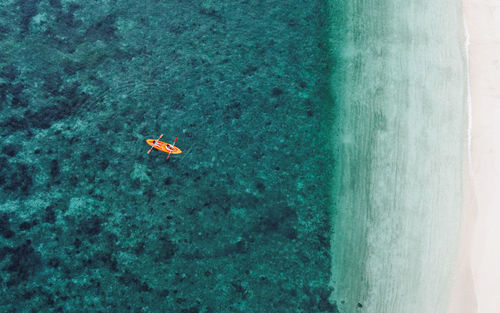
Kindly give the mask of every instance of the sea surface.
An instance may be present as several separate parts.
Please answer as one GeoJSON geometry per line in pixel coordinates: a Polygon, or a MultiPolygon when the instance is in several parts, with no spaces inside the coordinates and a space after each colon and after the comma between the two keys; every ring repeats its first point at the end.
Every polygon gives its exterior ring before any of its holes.
{"type": "MultiPolygon", "coordinates": [[[[330,40],[333,15],[326,1],[237,0],[233,1],[147,0],[121,1],[9,0],[0,3],[0,312],[174,312],[178,313],[269,312],[337,312],[336,300],[331,298],[331,245],[333,154],[333,101],[330,82],[333,67],[330,40]],[[184,152],[166,159],[167,155],[155,149],[150,155],[145,140],[162,135],[162,140],[175,143],[184,152]]],[[[359,120],[374,118],[364,114],[359,120]]]]}
{"type": "Polygon", "coordinates": [[[332,189],[332,285],[335,289],[332,296],[341,312],[400,313],[433,313],[446,312],[457,251],[461,215],[463,162],[466,154],[466,84],[464,42],[460,1],[396,0],[368,1],[330,1],[332,14],[331,41],[333,60],[331,87],[334,104],[333,142],[335,162],[332,189]]]}
{"type": "Polygon", "coordinates": [[[124,1],[7,0],[0,3],[0,312],[82,312],[279,313],[302,312],[439,313],[445,310],[456,252],[460,222],[463,157],[466,146],[466,82],[460,1],[401,0],[221,1],[160,0],[124,1]],[[156,149],[149,154],[145,140],[162,135],[165,142],[175,143],[184,153],[169,157],[156,149]]]}

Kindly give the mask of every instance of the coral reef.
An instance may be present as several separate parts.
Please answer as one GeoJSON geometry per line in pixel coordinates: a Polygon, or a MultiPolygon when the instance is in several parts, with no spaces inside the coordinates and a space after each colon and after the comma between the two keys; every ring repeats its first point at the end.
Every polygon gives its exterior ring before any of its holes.
{"type": "Polygon", "coordinates": [[[0,3],[0,48],[5,56],[0,62],[0,257],[1,283],[0,312],[79,312],[83,306],[89,312],[336,312],[335,305],[328,302],[329,258],[328,192],[331,161],[328,138],[329,99],[326,72],[329,65],[323,26],[326,18],[319,0],[297,5],[278,1],[225,1],[111,1],[19,0],[0,3]],[[179,138],[178,144],[185,152],[168,160],[158,150],[147,156],[145,140],[161,134],[179,138]]]}

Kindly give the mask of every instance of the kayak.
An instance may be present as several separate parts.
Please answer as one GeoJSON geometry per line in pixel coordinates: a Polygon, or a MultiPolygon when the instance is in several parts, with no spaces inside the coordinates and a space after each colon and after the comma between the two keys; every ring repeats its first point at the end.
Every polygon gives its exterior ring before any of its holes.
{"type": "Polygon", "coordinates": [[[181,154],[182,152],[179,148],[168,143],[153,139],[147,139],[146,141],[148,145],[163,152],[171,154],[181,154]],[[156,140],[156,145],[155,143],[156,140]]]}

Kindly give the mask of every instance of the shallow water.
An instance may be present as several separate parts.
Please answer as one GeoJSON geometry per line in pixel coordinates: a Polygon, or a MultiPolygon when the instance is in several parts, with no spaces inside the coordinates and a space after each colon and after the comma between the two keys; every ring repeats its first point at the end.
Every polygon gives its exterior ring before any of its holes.
{"type": "Polygon", "coordinates": [[[103,1],[19,0],[0,3],[0,102],[1,163],[0,182],[0,255],[1,283],[0,312],[81,312],[81,307],[90,312],[335,312],[335,306],[329,302],[330,235],[328,210],[331,174],[329,73],[328,16],[322,2],[242,1],[103,1]],[[147,156],[146,138],[156,138],[162,132],[167,143],[178,137],[177,146],[185,152],[170,158],[156,150],[147,156]]]}
{"type": "MultiPolygon", "coordinates": [[[[451,271],[456,252],[461,206],[462,157],[466,135],[465,111],[466,87],[461,32],[461,15],[458,1],[391,1],[347,1],[344,20],[332,19],[333,28],[345,28],[344,45],[336,50],[338,65],[332,78],[332,86],[343,85],[335,94],[337,113],[333,134],[336,138],[333,198],[334,206],[332,246],[332,285],[336,288],[332,298],[338,301],[340,312],[431,312],[443,312],[447,303],[451,271]]],[[[335,7],[344,4],[334,0],[331,5],[335,7]]],[[[339,47],[336,37],[332,45],[339,47]]]]}

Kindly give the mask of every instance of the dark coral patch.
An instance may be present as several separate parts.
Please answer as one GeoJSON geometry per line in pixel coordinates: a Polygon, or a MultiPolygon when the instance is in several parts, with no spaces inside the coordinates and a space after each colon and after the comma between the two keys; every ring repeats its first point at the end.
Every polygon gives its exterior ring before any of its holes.
{"type": "Polygon", "coordinates": [[[233,101],[231,105],[230,105],[225,108],[224,117],[225,120],[232,119],[238,119],[241,117],[243,110],[243,109],[240,102],[236,101],[233,101]]]}
{"type": "Polygon", "coordinates": [[[11,131],[9,132],[16,131],[20,131],[25,129],[29,129],[29,124],[27,120],[16,116],[11,116],[10,118],[0,124],[1,128],[4,130],[11,131]]]}
{"type": "Polygon", "coordinates": [[[61,262],[61,260],[57,258],[54,257],[54,258],[49,259],[48,264],[50,267],[54,268],[58,268],[60,266],[61,262]]]}
{"type": "Polygon", "coordinates": [[[0,39],[4,39],[11,31],[9,27],[0,24],[0,39]]]}
{"type": "Polygon", "coordinates": [[[52,178],[57,178],[60,174],[59,162],[55,159],[52,159],[50,163],[50,174],[52,178]]]}
{"type": "Polygon", "coordinates": [[[178,250],[179,249],[177,245],[171,240],[168,238],[162,237],[164,238],[160,238],[160,246],[158,250],[158,256],[160,260],[158,261],[162,262],[166,261],[172,258],[178,250]]]}
{"type": "Polygon", "coordinates": [[[7,286],[14,286],[26,281],[38,271],[41,267],[41,257],[39,253],[31,246],[31,242],[28,240],[23,244],[14,248],[8,248],[7,254],[8,252],[10,255],[10,259],[8,263],[2,269],[10,274],[9,280],[7,282],[7,286]]]}
{"type": "Polygon", "coordinates": [[[262,181],[258,181],[255,185],[257,189],[260,193],[263,193],[266,189],[265,185],[262,181]]]}
{"type": "Polygon", "coordinates": [[[9,165],[4,173],[0,174],[0,185],[4,191],[18,193],[28,193],[33,185],[33,173],[31,169],[25,164],[21,163],[16,163],[13,165],[9,165]]]}
{"type": "Polygon", "coordinates": [[[61,77],[58,73],[50,73],[45,76],[45,80],[43,85],[44,89],[50,93],[50,94],[57,95],[61,86],[63,85],[63,81],[61,77]]]}
{"type": "Polygon", "coordinates": [[[141,281],[141,279],[136,275],[126,270],[123,274],[118,277],[119,282],[127,286],[132,287],[139,291],[144,292],[148,292],[152,291],[152,288],[145,282],[141,281]]]}
{"type": "Polygon", "coordinates": [[[67,100],[65,100],[53,105],[46,106],[35,112],[28,110],[24,113],[24,118],[20,118],[15,116],[10,117],[8,120],[0,124],[2,128],[12,131],[18,131],[26,129],[35,128],[47,129],[55,122],[59,121],[67,117],[76,112],[80,105],[88,100],[89,96],[83,92],[78,92],[79,85],[76,84],[68,88],[64,88],[61,92],[67,100]]]}
{"type": "Polygon", "coordinates": [[[288,237],[293,237],[294,235],[290,233],[290,225],[297,223],[297,214],[293,208],[286,206],[281,207],[276,207],[267,211],[264,215],[259,218],[259,222],[255,230],[264,233],[279,232],[288,237]]]}
{"type": "Polygon", "coordinates": [[[49,3],[51,7],[58,9],[62,8],[61,1],[59,0],[49,0],[49,3]]]}
{"type": "Polygon", "coordinates": [[[19,229],[23,231],[24,231],[28,230],[32,228],[33,224],[29,222],[23,222],[19,225],[19,229]]]}
{"type": "Polygon", "coordinates": [[[8,239],[9,238],[13,237],[15,234],[10,228],[10,223],[8,214],[4,213],[0,215],[0,235],[3,237],[8,239]]]}
{"type": "Polygon", "coordinates": [[[16,97],[17,97],[22,93],[25,88],[24,84],[20,83],[16,83],[18,84],[11,84],[9,87],[9,93],[16,97]]]}
{"type": "Polygon", "coordinates": [[[50,205],[45,209],[45,213],[43,217],[43,221],[51,224],[55,223],[56,219],[56,213],[54,209],[54,205],[50,205]]]}
{"type": "Polygon", "coordinates": [[[77,73],[77,72],[85,68],[84,64],[68,60],[66,60],[62,62],[63,66],[63,70],[65,74],[69,75],[73,75],[77,73]]]}
{"type": "Polygon", "coordinates": [[[61,26],[70,28],[74,28],[82,25],[82,21],[78,20],[75,20],[75,14],[74,16],[75,11],[79,9],[80,5],[74,3],[70,3],[68,9],[66,13],[62,13],[58,16],[57,21],[58,24],[62,24],[61,26]]]}
{"type": "Polygon", "coordinates": [[[257,71],[258,69],[258,67],[251,65],[247,67],[242,73],[244,75],[251,75],[257,71]]]}
{"type": "Polygon", "coordinates": [[[15,108],[18,107],[27,107],[29,103],[28,102],[24,97],[13,97],[11,101],[11,106],[15,108]]]}
{"type": "Polygon", "coordinates": [[[53,124],[51,123],[58,121],[62,119],[66,116],[66,112],[58,105],[53,105],[44,108],[37,112],[32,112],[29,110],[25,113],[25,117],[28,121],[31,126],[35,128],[47,129],[53,124]]]}
{"type": "Polygon", "coordinates": [[[84,234],[91,236],[94,236],[99,234],[102,230],[102,220],[96,215],[92,215],[89,219],[82,221],[79,225],[79,231],[84,234]]]}
{"type": "Polygon", "coordinates": [[[279,96],[283,94],[283,90],[277,87],[275,87],[276,88],[273,88],[271,93],[273,94],[271,95],[276,97],[279,96]]]}
{"type": "Polygon", "coordinates": [[[116,37],[115,33],[116,29],[115,25],[116,17],[115,15],[107,15],[104,19],[87,29],[85,36],[89,41],[101,40],[107,42],[115,38],[116,37]]]}
{"type": "Polygon", "coordinates": [[[0,77],[4,78],[10,81],[14,81],[18,74],[18,71],[16,67],[11,64],[8,64],[1,69],[0,73],[0,77]]]}
{"type": "Polygon", "coordinates": [[[91,159],[91,154],[87,152],[83,152],[80,156],[80,160],[84,162],[85,162],[91,159]]]}
{"type": "Polygon", "coordinates": [[[41,0],[20,0],[16,3],[19,7],[19,14],[20,22],[22,29],[23,34],[27,31],[28,31],[31,20],[34,16],[38,14],[38,5],[40,1],[41,0]]]}
{"type": "Polygon", "coordinates": [[[0,102],[4,102],[7,97],[7,94],[9,89],[9,85],[4,83],[0,83],[0,102]]]}
{"type": "Polygon", "coordinates": [[[19,146],[17,145],[11,144],[7,144],[2,147],[2,153],[5,154],[10,157],[15,157],[13,156],[17,155],[19,146]]]}

